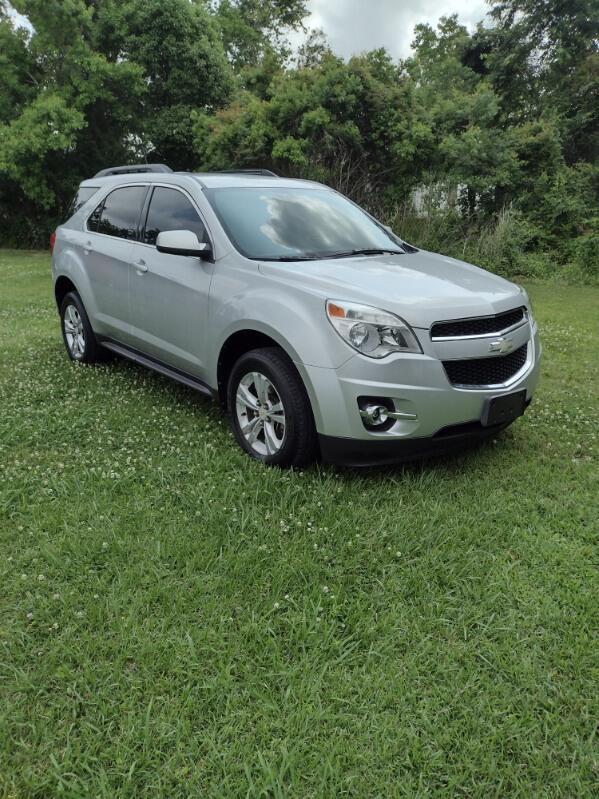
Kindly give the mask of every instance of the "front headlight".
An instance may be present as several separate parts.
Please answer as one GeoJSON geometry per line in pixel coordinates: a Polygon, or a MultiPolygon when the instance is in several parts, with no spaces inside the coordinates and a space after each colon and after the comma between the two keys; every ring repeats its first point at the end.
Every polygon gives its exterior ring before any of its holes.
{"type": "Polygon", "coordinates": [[[327,300],[326,305],[327,317],[342,339],[358,352],[372,358],[382,358],[394,352],[423,352],[413,331],[403,319],[386,311],[369,306],[337,300],[327,300]]]}
{"type": "Polygon", "coordinates": [[[535,326],[535,322],[532,305],[528,294],[525,288],[521,285],[517,284],[520,291],[524,298],[526,308],[526,312],[531,329],[535,326]]]}

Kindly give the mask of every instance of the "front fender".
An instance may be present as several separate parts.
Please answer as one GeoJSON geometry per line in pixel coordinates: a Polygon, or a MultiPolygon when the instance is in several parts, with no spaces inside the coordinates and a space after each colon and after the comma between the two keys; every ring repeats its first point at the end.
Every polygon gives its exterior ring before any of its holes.
{"type": "Polygon", "coordinates": [[[218,383],[218,360],[224,344],[232,335],[245,331],[257,332],[267,336],[279,345],[293,361],[301,377],[309,397],[317,429],[321,430],[323,424],[320,411],[319,391],[312,377],[318,375],[318,384],[336,382],[335,369],[349,360],[353,354],[332,328],[325,315],[325,298],[318,294],[279,284],[273,284],[256,270],[252,272],[221,271],[216,270],[211,289],[210,316],[209,330],[213,331],[207,346],[209,357],[209,383],[215,387],[218,383]]]}
{"type": "Polygon", "coordinates": [[[292,359],[306,389],[314,417],[317,430],[321,430],[323,423],[317,389],[311,377],[311,372],[334,374],[334,369],[316,369],[310,370],[302,361],[295,347],[290,340],[281,334],[279,330],[259,319],[246,318],[238,321],[226,329],[214,354],[217,358],[211,365],[211,385],[218,386],[217,372],[218,368],[218,355],[229,338],[236,333],[243,332],[256,332],[266,335],[279,345],[284,352],[292,359]]]}
{"type": "Polygon", "coordinates": [[[216,332],[210,347],[211,357],[211,373],[215,375],[219,354],[225,341],[233,334],[245,330],[257,331],[268,336],[280,345],[295,363],[322,368],[336,369],[352,357],[350,349],[338,336],[326,318],[324,299],[317,295],[290,289],[286,291],[277,286],[269,287],[267,281],[257,280],[258,285],[226,298],[218,296],[219,287],[213,287],[211,293],[211,329],[216,332]]]}

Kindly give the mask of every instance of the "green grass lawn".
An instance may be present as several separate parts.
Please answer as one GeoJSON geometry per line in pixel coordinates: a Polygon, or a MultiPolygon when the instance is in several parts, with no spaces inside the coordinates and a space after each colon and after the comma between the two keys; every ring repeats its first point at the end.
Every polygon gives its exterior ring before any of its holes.
{"type": "Polygon", "coordinates": [[[528,414],[491,444],[465,455],[397,469],[357,472],[321,467],[294,473],[265,469],[238,450],[221,411],[205,398],[124,361],[98,367],[73,366],[63,351],[46,254],[2,251],[0,263],[0,796],[12,799],[63,797],[259,797],[596,797],[598,775],[598,516],[599,289],[529,285],[545,348],[542,383],[528,414]]]}

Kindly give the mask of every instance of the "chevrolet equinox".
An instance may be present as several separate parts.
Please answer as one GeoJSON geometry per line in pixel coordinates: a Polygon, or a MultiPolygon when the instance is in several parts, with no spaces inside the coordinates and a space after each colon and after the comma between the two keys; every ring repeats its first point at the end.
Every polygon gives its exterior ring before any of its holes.
{"type": "Polygon", "coordinates": [[[228,411],[236,440],[249,455],[267,464],[300,467],[320,456],[326,461],[351,465],[382,464],[426,456],[495,435],[522,414],[532,398],[539,374],[540,346],[528,296],[523,288],[473,265],[413,247],[340,193],[312,181],[280,178],[266,169],[200,174],[173,172],[163,164],[108,168],[81,183],[68,220],[51,236],[54,289],[67,353],[75,362],[94,363],[111,351],[217,398],[228,411]]]}

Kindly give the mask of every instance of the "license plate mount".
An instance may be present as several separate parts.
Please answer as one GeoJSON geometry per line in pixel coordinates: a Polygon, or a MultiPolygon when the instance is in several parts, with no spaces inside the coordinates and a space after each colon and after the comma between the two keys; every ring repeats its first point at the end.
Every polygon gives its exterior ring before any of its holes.
{"type": "Polygon", "coordinates": [[[486,400],[481,419],[481,424],[486,427],[489,427],[510,422],[524,414],[526,403],[526,390],[521,390],[510,394],[498,396],[486,400]]]}

